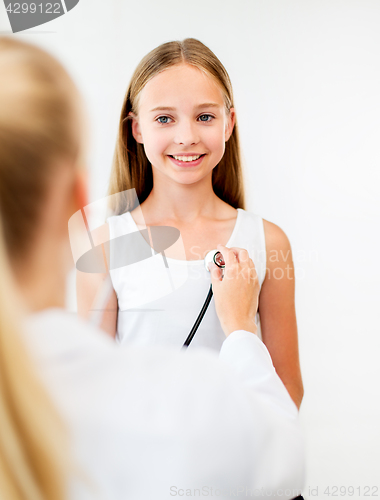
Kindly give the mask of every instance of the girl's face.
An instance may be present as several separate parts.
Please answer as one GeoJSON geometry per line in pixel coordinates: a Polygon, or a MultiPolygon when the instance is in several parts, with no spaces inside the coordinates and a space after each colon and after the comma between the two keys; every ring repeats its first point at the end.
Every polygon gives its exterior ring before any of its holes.
{"type": "Polygon", "coordinates": [[[225,150],[225,143],[231,135],[235,120],[235,112],[233,108],[227,114],[221,89],[211,78],[193,66],[186,64],[182,64],[170,68],[158,74],[147,83],[141,92],[139,98],[138,115],[131,114],[133,118],[132,130],[135,140],[144,145],[145,152],[152,165],[154,176],[160,175],[182,184],[191,184],[211,175],[212,170],[222,158],[225,150]]]}

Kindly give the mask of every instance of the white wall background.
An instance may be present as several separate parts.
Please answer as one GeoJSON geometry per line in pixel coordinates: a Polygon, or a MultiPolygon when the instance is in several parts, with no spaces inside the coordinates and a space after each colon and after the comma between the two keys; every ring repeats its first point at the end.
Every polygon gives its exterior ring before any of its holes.
{"type": "MultiPolygon", "coordinates": [[[[91,174],[91,198],[95,200],[105,195],[123,95],[133,70],[143,55],[162,42],[189,37],[198,38],[211,48],[226,66],[233,83],[247,176],[248,208],[282,227],[290,239],[297,271],[296,296],[301,362],[305,391],[301,414],[307,442],[308,465],[306,498],[328,498],[325,487],[355,486],[355,499],[377,491],[363,488],[378,486],[380,496],[380,316],[379,228],[380,216],[380,0],[193,0],[187,3],[176,0],[81,0],[76,8],[61,18],[22,34],[12,35],[47,48],[67,66],[85,96],[92,129],[92,145],[89,163],[91,174]]],[[[0,7],[0,31],[9,32],[10,28],[2,1],[0,7]]],[[[73,283],[71,279],[70,307],[74,308],[73,283]]],[[[349,496],[339,489],[337,497],[349,496]]]]}

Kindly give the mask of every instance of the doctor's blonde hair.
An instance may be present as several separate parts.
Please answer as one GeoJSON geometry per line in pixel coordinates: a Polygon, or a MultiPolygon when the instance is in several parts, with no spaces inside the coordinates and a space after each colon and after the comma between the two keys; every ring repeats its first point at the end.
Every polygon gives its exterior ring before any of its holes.
{"type": "Polygon", "coordinates": [[[0,241],[0,486],[0,498],[10,500],[63,500],[66,496],[67,445],[65,429],[36,372],[20,334],[22,313],[21,301],[17,298],[12,273],[32,249],[49,184],[59,163],[55,160],[74,158],[78,151],[73,116],[75,87],[67,73],[57,61],[39,48],[8,38],[0,37],[0,212],[1,216],[0,241]]]}
{"type": "MultiPolygon", "coordinates": [[[[114,156],[109,189],[109,196],[135,188],[138,200],[141,204],[147,198],[153,187],[153,180],[152,167],[145,153],[143,144],[137,143],[132,134],[130,112],[138,115],[138,100],[143,87],[157,74],[173,66],[185,63],[193,66],[204,72],[216,82],[222,90],[227,114],[234,107],[232,85],[227,71],[213,52],[199,40],[192,38],[188,38],[182,41],[174,41],[162,44],[147,54],[138,65],[132,77],[125,96],[120,117],[118,136],[114,156]]],[[[213,170],[212,177],[213,189],[217,196],[235,208],[245,208],[242,165],[238,129],[236,121],[232,134],[226,144],[224,156],[219,163],[213,170]]],[[[127,198],[111,197],[116,200],[117,205],[111,207],[118,215],[135,207],[135,203],[127,198]]]]}

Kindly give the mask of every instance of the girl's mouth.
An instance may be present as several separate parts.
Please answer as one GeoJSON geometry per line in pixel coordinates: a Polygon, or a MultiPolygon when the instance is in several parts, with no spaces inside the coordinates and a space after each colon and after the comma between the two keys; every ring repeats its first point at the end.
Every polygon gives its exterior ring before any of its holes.
{"type": "Polygon", "coordinates": [[[178,166],[185,167],[190,167],[199,165],[202,161],[202,160],[205,155],[206,154],[200,154],[202,155],[184,156],[186,155],[180,156],[178,156],[168,155],[171,160],[178,166]]]}

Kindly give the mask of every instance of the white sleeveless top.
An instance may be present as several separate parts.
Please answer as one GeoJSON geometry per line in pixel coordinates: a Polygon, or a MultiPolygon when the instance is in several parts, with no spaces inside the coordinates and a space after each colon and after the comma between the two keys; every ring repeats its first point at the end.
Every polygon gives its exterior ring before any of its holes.
{"type": "MultiPolygon", "coordinates": [[[[167,266],[161,254],[156,254],[140,262],[110,271],[111,280],[118,299],[117,341],[121,343],[131,342],[141,345],[173,345],[181,348],[197,318],[207,296],[211,282],[209,273],[205,268],[203,259],[190,261],[166,258],[167,266]]],[[[266,267],[266,251],[263,221],[260,216],[237,208],[238,213],[234,229],[226,246],[245,248],[254,262],[259,280],[260,290],[265,277],[266,267]]],[[[214,300],[212,300],[189,348],[206,347],[219,352],[225,337],[216,313],[214,300]]],[[[107,218],[111,240],[123,235],[136,232],[138,228],[130,213],[130,211],[120,215],[107,218]]],[[[256,316],[259,339],[261,335],[259,312],[256,316]]]]}

